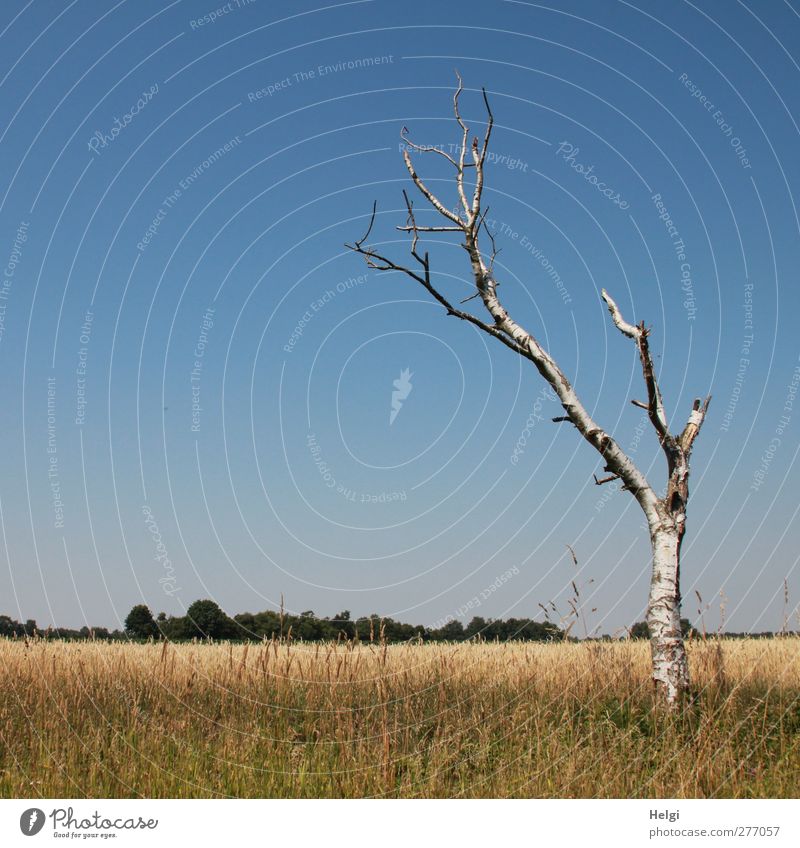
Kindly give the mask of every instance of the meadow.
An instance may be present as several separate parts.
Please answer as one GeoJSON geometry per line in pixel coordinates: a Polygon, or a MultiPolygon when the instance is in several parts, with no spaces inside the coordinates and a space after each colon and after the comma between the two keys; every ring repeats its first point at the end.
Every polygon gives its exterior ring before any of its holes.
{"type": "Polygon", "coordinates": [[[0,796],[5,797],[679,797],[797,797],[800,792],[800,638],[693,640],[689,643],[694,692],[691,704],[677,717],[653,709],[649,676],[649,645],[643,641],[601,642],[442,644],[317,643],[185,644],[0,640],[0,796]]]}

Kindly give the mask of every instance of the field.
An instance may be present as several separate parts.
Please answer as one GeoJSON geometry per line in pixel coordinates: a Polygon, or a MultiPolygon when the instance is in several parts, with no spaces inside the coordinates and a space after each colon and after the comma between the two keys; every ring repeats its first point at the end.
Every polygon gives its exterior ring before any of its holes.
{"type": "Polygon", "coordinates": [[[364,797],[797,797],[800,792],[800,638],[690,642],[690,658],[696,695],[682,717],[670,717],[653,710],[648,675],[649,646],[643,642],[425,645],[331,644],[145,644],[0,641],[0,797],[364,797]]]}

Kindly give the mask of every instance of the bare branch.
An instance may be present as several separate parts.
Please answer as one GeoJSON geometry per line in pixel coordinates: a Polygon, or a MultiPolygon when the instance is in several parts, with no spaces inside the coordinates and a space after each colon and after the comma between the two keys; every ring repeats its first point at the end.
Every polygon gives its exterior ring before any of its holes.
{"type": "Polygon", "coordinates": [[[401,137],[405,143],[418,152],[423,153],[437,153],[447,159],[454,167],[459,168],[458,163],[445,151],[440,148],[433,145],[426,145],[428,146],[419,145],[410,140],[408,136],[409,129],[404,126],[401,130],[401,137]]]}
{"type": "Polygon", "coordinates": [[[465,141],[463,146],[464,151],[466,147],[466,139],[468,136],[468,129],[464,123],[460,113],[459,104],[459,99],[463,89],[463,83],[462,78],[458,70],[454,68],[454,70],[458,83],[453,99],[453,106],[456,119],[463,132],[465,141]]]}
{"type": "Polygon", "coordinates": [[[488,121],[481,153],[481,165],[485,160],[488,150],[488,146],[494,122],[494,119],[486,91],[485,87],[482,87],[482,93],[484,102],[488,116],[488,121]]]}
{"type": "Polygon", "coordinates": [[[593,474],[594,483],[599,486],[620,479],[618,475],[612,474],[606,477],[598,479],[598,477],[593,474]]]}
{"type": "Polygon", "coordinates": [[[633,399],[635,400],[631,400],[631,404],[646,411],[650,409],[649,408],[648,405],[640,401],[633,399]]]}
{"type": "Polygon", "coordinates": [[[611,468],[612,472],[618,474],[640,504],[649,521],[656,521],[658,498],[644,475],[610,435],[595,423],[581,402],[570,383],[557,364],[533,335],[511,318],[497,296],[497,282],[489,271],[478,248],[472,229],[465,231],[466,249],[470,257],[477,286],[485,306],[495,322],[495,326],[528,352],[537,369],[552,387],[572,422],[583,436],[603,457],[611,468]]]}
{"type": "Polygon", "coordinates": [[[411,249],[412,256],[427,270],[425,263],[418,254],[416,249],[418,241],[418,230],[413,210],[413,206],[404,188],[402,192],[406,204],[408,215],[408,228],[413,234],[411,249]]]}
{"type": "Polygon", "coordinates": [[[681,448],[687,456],[691,453],[693,443],[699,433],[706,416],[711,400],[711,395],[708,395],[702,403],[700,399],[695,399],[692,411],[689,416],[687,423],[681,435],[678,440],[681,448]]]}
{"type": "Polygon", "coordinates": [[[640,331],[639,327],[628,323],[624,319],[616,303],[611,296],[607,293],[605,289],[601,289],[601,296],[606,303],[615,325],[622,333],[632,339],[638,341],[640,331]]]}
{"type": "Polygon", "coordinates": [[[446,310],[447,314],[468,322],[497,339],[519,355],[530,359],[530,353],[512,339],[507,337],[497,328],[486,323],[470,313],[466,312],[455,307],[430,283],[430,271],[428,253],[421,257],[413,250],[414,257],[421,263],[424,273],[424,277],[404,265],[400,265],[371,248],[363,247],[363,239],[352,244],[344,244],[347,248],[364,256],[368,266],[373,269],[381,271],[397,271],[403,273],[423,286],[446,310]]]}
{"type": "Polygon", "coordinates": [[[418,232],[463,232],[463,227],[459,226],[420,226],[414,227],[408,225],[404,226],[396,226],[395,229],[399,231],[410,232],[414,230],[418,232]]]}
{"type": "Polygon", "coordinates": [[[460,217],[451,211],[430,191],[417,174],[412,163],[408,152],[403,150],[403,158],[412,180],[420,191],[438,212],[456,224],[463,228],[464,224],[460,217]]]}
{"type": "Polygon", "coordinates": [[[486,223],[486,217],[490,208],[487,206],[482,215],[477,228],[476,229],[476,233],[480,233],[481,225],[489,238],[492,246],[492,252],[490,256],[488,268],[490,274],[493,274],[494,262],[497,255],[500,251],[496,246],[495,237],[486,223]]]}
{"type": "Polygon", "coordinates": [[[456,119],[462,131],[462,137],[459,149],[459,155],[456,180],[458,193],[467,221],[471,223],[471,210],[469,206],[464,188],[464,173],[467,143],[469,131],[460,114],[459,101],[460,96],[463,90],[463,82],[458,70],[454,70],[458,81],[458,85],[453,100],[453,108],[456,119]]]}
{"type": "MultiPolygon", "coordinates": [[[[606,303],[615,325],[622,333],[636,342],[639,352],[643,375],[648,392],[648,403],[646,407],[652,424],[656,431],[670,462],[672,461],[671,455],[675,448],[674,439],[669,432],[662,397],[655,374],[655,369],[649,349],[648,337],[649,333],[643,322],[638,325],[633,325],[625,321],[616,303],[604,288],[600,293],[606,303]]],[[[638,406],[638,402],[633,403],[638,406]]]]}
{"type": "Polygon", "coordinates": [[[421,284],[425,286],[425,279],[415,272],[404,266],[399,265],[382,255],[378,253],[374,249],[361,247],[357,243],[352,245],[346,243],[346,247],[364,256],[368,267],[375,270],[384,271],[399,271],[411,277],[421,284]]]}
{"type": "Polygon", "coordinates": [[[654,366],[650,352],[648,339],[649,333],[642,322],[639,328],[640,333],[638,341],[639,350],[643,373],[648,392],[649,415],[653,425],[661,437],[662,441],[671,442],[672,438],[669,433],[661,392],[656,379],[654,366]]]}
{"type": "Polygon", "coordinates": [[[476,170],[476,177],[471,214],[472,221],[479,217],[482,192],[484,183],[484,166],[490,138],[494,121],[493,115],[485,88],[482,88],[483,97],[488,116],[487,126],[482,147],[479,154],[477,138],[473,140],[472,152],[473,160],[476,170]]]}
{"type": "Polygon", "coordinates": [[[364,235],[361,239],[355,242],[355,246],[359,249],[369,236],[375,221],[376,214],[377,208],[377,201],[374,201],[370,221],[367,230],[364,235]]]}

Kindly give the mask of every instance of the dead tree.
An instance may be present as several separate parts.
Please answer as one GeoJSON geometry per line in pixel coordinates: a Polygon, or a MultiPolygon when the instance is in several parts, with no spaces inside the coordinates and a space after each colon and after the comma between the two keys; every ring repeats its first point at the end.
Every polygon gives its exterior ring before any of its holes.
{"type": "Polygon", "coordinates": [[[631,401],[646,411],[667,459],[667,482],[665,496],[659,497],[643,474],[607,431],[594,421],[557,363],[530,332],[509,315],[498,296],[494,260],[497,252],[482,203],[486,159],[494,121],[486,90],[482,90],[488,119],[482,142],[476,137],[469,141],[469,130],[460,113],[459,99],[464,89],[459,75],[452,108],[460,131],[460,143],[452,146],[453,156],[439,147],[418,145],[410,141],[406,127],[400,133],[407,146],[403,158],[411,180],[440,220],[428,227],[417,223],[413,203],[403,191],[408,220],[396,229],[409,233],[411,265],[401,265],[367,244],[376,216],[375,204],[365,236],[347,247],[364,256],[370,269],[401,272],[423,286],[449,315],[467,321],[531,362],[556,393],[566,414],[553,420],[570,422],[601,455],[606,476],[595,480],[598,484],[617,480],[636,499],[647,520],[652,549],[652,572],[647,613],[652,659],[652,673],[657,700],[671,707],[678,705],[689,686],[687,658],[680,625],[680,551],[685,530],[691,450],[706,415],[711,397],[696,400],[681,434],[671,434],[648,341],[650,331],[643,323],[629,324],[612,298],[604,289],[601,294],[616,327],[637,346],[647,395],[647,402],[631,401]],[[476,291],[456,306],[432,284],[428,251],[420,251],[420,235],[430,233],[457,233],[469,258],[476,291]],[[451,210],[420,177],[407,150],[442,156],[454,168],[458,205],[451,210]],[[488,314],[488,321],[459,307],[472,298],[480,298],[488,314]],[[491,249],[487,252],[478,241],[484,234],[491,249]]]}

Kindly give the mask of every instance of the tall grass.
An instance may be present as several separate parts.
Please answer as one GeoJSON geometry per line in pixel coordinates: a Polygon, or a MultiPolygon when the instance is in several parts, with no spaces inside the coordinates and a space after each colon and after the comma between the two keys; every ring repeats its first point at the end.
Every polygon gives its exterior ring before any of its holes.
{"type": "Polygon", "coordinates": [[[652,707],[647,643],[606,643],[417,645],[343,644],[133,644],[0,641],[0,795],[7,797],[342,797],[797,797],[800,779],[800,638],[788,637],[771,640],[694,641],[689,644],[696,696],[681,717],[664,716],[652,707]]]}

